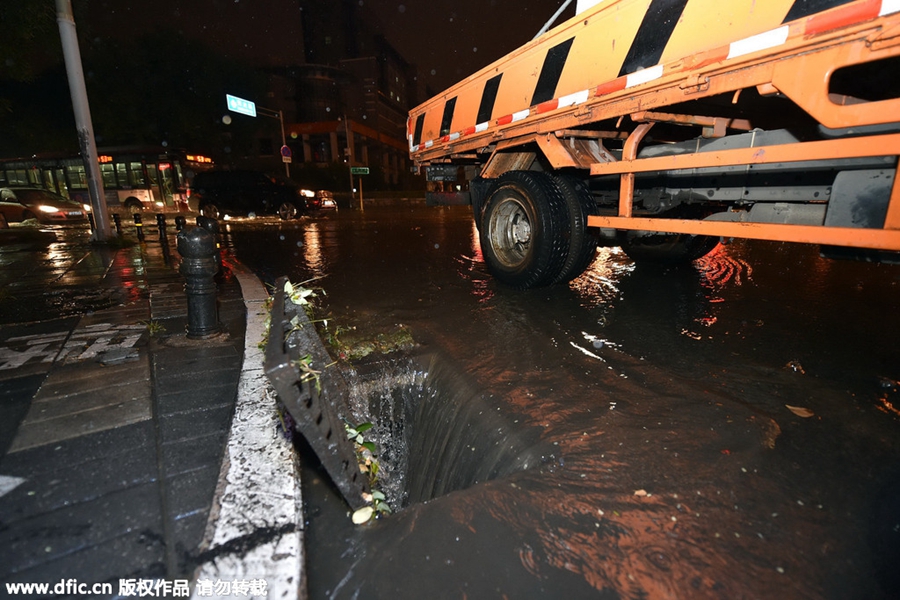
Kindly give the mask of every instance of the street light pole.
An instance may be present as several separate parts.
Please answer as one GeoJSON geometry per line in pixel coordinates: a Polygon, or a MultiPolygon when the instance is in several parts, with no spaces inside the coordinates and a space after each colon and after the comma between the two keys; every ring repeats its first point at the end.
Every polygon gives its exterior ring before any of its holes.
{"type": "Polygon", "coordinates": [[[112,236],[112,232],[99,166],[99,162],[86,90],[80,53],[72,8],[70,0],[55,0],[58,23],[77,131],[79,147],[84,161],[95,229],[92,236],[97,242],[105,242],[112,236]]]}

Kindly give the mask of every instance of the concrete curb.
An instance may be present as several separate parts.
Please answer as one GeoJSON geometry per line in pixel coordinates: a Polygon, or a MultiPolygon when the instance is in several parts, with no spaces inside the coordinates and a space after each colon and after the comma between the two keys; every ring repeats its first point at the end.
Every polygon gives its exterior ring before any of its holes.
{"type": "Polygon", "coordinates": [[[268,383],[263,366],[263,354],[258,345],[265,335],[268,312],[265,304],[268,294],[257,277],[240,265],[233,265],[233,270],[240,284],[247,312],[244,358],[231,430],[220,473],[220,479],[194,581],[193,598],[208,597],[211,591],[226,592],[224,582],[231,584],[228,593],[217,594],[218,597],[263,598],[306,598],[303,549],[303,521],[298,459],[292,444],[283,434],[276,410],[275,395],[268,383]],[[266,583],[262,589],[259,579],[266,583]]]}

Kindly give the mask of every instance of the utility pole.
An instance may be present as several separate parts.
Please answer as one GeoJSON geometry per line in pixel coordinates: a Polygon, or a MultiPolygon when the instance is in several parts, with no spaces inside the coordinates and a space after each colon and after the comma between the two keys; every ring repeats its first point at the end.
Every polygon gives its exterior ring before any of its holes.
{"type": "Polygon", "coordinates": [[[113,235],[103,189],[98,156],[84,79],[83,70],[72,8],[70,0],[55,0],[56,11],[70,92],[75,118],[79,147],[84,161],[95,229],[92,235],[94,241],[105,242],[113,235]]]}

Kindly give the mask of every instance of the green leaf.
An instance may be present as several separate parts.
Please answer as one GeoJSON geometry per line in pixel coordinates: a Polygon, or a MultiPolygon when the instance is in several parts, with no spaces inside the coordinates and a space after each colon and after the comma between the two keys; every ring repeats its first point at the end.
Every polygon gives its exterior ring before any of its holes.
{"type": "MultiPolygon", "coordinates": [[[[374,455],[376,452],[377,447],[375,443],[369,441],[360,442],[361,447],[366,449],[374,455]]],[[[362,439],[361,435],[358,439],[362,439]]]]}
{"type": "Polygon", "coordinates": [[[369,422],[364,422],[366,423],[357,424],[356,429],[359,433],[363,433],[369,430],[373,427],[373,424],[369,422]]]}

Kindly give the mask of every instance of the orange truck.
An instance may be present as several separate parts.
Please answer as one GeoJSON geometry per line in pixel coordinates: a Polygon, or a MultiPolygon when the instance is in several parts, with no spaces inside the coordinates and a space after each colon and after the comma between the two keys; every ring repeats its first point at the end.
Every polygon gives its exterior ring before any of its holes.
{"type": "Polygon", "coordinates": [[[407,127],[410,153],[417,168],[425,171],[432,199],[448,194],[463,195],[472,204],[485,261],[495,278],[515,288],[529,288],[573,280],[591,263],[599,245],[619,245],[633,260],[671,263],[694,260],[711,251],[721,238],[747,238],[819,244],[825,254],[898,262],[900,247],[900,188],[895,177],[900,146],[900,0],[602,0],[409,112],[407,127]]]}

